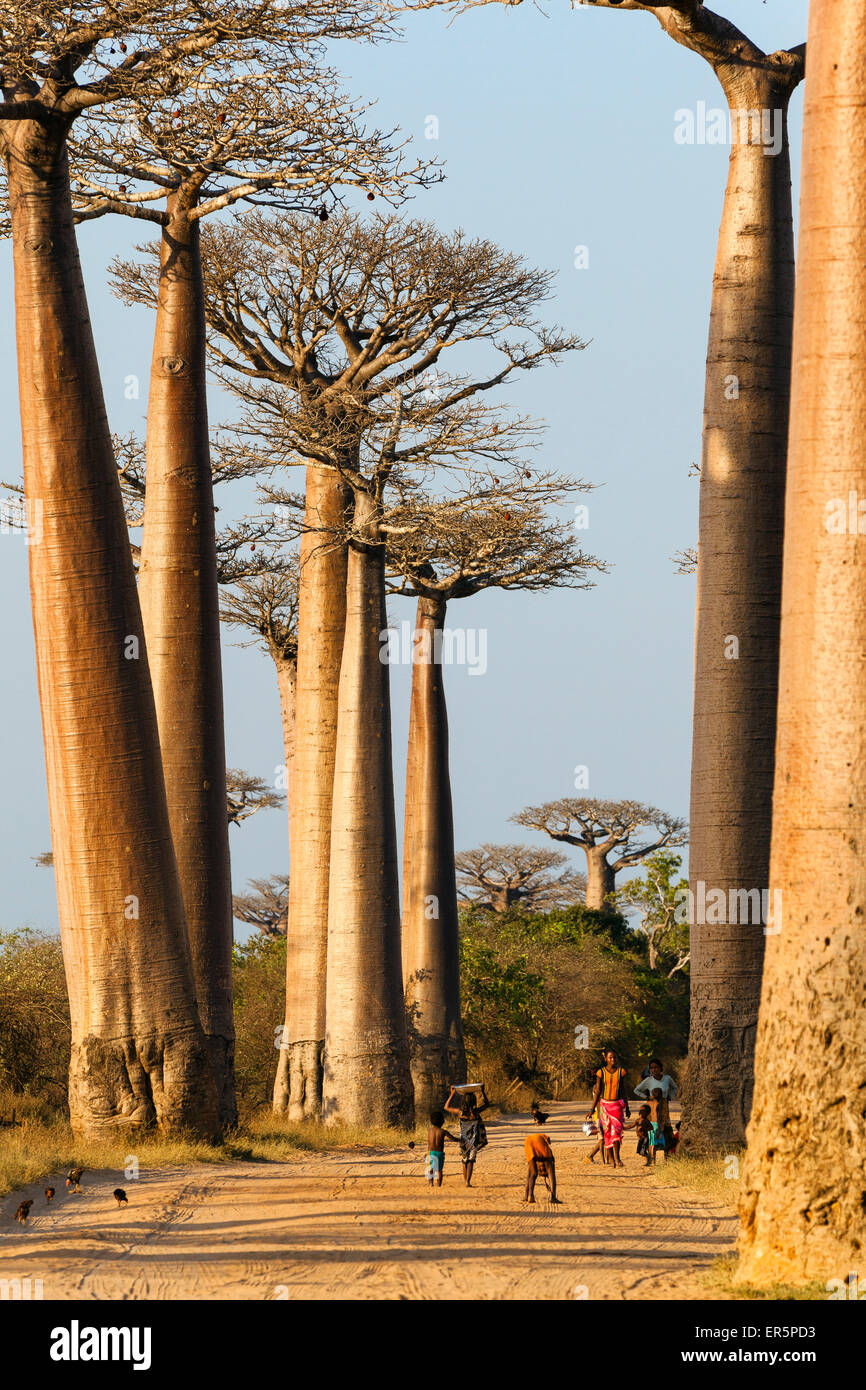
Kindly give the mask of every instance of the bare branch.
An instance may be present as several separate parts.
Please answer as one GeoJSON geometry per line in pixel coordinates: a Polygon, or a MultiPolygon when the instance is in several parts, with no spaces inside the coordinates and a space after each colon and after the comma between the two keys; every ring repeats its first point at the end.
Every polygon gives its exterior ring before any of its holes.
{"type": "Polygon", "coordinates": [[[609,865],[616,872],[665,846],[672,847],[687,843],[688,835],[686,822],[654,807],[635,801],[611,801],[588,798],[564,798],[538,807],[530,807],[510,818],[515,824],[541,831],[556,841],[602,851],[606,854],[619,849],[618,857],[609,865]],[[634,837],[649,829],[655,837],[634,844],[634,837]]]}
{"type": "Polygon", "coordinates": [[[238,769],[227,769],[227,809],[229,825],[237,825],[262,809],[274,809],[284,805],[286,799],[283,794],[273,791],[264,780],[238,769]]]}
{"type": "Polygon", "coordinates": [[[585,901],[586,876],[566,870],[558,875],[551,872],[567,863],[566,856],[558,852],[521,845],[502,845],[484,844],[475,849],[458,853],[455,858],[458,881],[458,893],[461,901],[480,909],[501,913],[516,906],[529,911],[544,911],[585,901]]]}
{"type": "Polygon", "coordinates": [[[233,916],[248,925],[255,926],[267,939],[278,939],[287,935],[289,887],[289,875],[274,875],[267,879],[253,879],[248,883],[253,892],[233,896],[233,916]]]}

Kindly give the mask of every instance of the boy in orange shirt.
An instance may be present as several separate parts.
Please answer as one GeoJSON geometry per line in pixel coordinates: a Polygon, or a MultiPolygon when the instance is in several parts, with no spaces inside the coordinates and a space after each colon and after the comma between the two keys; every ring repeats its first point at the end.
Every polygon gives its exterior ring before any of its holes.
{"type": "Polygon", "coordinates": [[[550,1193],[550,1201],[555,1204],[561,1204],[556,1195],[556,1184],[555,1161],[548,1136],[544,1134],[532,1133],[525,1136],[524,1144],[525,1152],[528,1167],[524,1199],[524,1203],[535,1204],[534,1189],[539,1174],[546,1178],[550,1193]]]}

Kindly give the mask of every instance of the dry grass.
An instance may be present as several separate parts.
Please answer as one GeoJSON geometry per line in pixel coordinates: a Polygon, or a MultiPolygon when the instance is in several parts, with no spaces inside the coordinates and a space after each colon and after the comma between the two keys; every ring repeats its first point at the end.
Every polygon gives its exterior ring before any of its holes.
{"type": "Polygon", "coordinates": [[[347,1126],[331,1127],[293,1122],[268,1110],[264,1109],[246,1118],[237,1137],[238,1142],[248,1143],[256,1149],[252,1157],[266,1159],[284,1158],[289,1153],[368,1149],[383,1150],[407,1149],[409,1142],[419,1146],[426,1142],[427,1125],[419,1125],[411,1132],[384,1126],[347,1126]]]}
{"type": "Polygon", "coordinates": [[[717,1259],[703,1279],[705,1285],[734,1300],[743,1301],[827,1301],[828,1294],[825,1284],[818,1281],[813,1281],[801,1286],[777,1284],[759,1288],[733,1284],[738,1262],[736,1254],[717,1259]]]}
{"type": "MultiPolygon", "coordinates": [[[[0,1128],[0,1196],[45,1177],[79,1166],[93,1171],[107,1169],[122,1172],[134,1155],[143,1170],[198,1163],[219,1164],[241,1161],[290,1161],[305,1153],[373,1148],[394,1150],[407,1148],[409,1143],[423,1144],[426,1128],[411,1133],[386,1127],[326,1127],[294,1123],[263,1110],[246,1118],[237,1131],[215,1146],[193,1138],[164,1138],[155,1133],[131,1132],[127,1135],[93,1140],[77,1140],[65,1118],[47,1116],[43,1108],[23,1098],[15,1097],[16,1126],[0,1128]]],[[[12,1107],[9,1096],[0,1096],[0,1118],[10,1119],[12,1107]]]]}
{"type": "Polygon", "coordinates": [[[742,1162],[743,1150],[733,1154],[704,1157],[675,1157],[669,1160],[657,1161],[650,1175],[652,1181],[660,1185],[670,1185],[687,1187],[694,1192],[719,1204],[735,1208],[739,1199],[740,1185],[739,1169],[742,1162]],[[731,1157],[738,1159],[736,1178],[727,1176],[731,1169],[731,1157]]]}

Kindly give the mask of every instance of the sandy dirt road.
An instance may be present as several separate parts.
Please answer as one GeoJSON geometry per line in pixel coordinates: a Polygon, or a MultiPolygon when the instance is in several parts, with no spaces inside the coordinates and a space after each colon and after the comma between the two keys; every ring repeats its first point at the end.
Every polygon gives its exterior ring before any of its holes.
{"type": "Polygon", "coordinates": [[[624,1171],[584,1163],[590,1144],[580,1132],[581,1106],[556,1106],[545,1128],[553,1141],[563,1207],[550,1207],[540,1183],[536,1208],[521,1206],[525,1168],[522,1139],[530,1128],[527,1117],[509,1116],[489,1126],[490,1143],[480,1156],[472,1189],[464,1188],[455,1146],[447,1146],[444,1188],[431,1191],[424,1177],[424,1155],[417,1150],[361,1150],[305,1156],[296,1161],[161,1169],[129,1182],[116,1172],[86,1173],[81,1196],[67,1195],[58,1174],[56,1202],[47,1208],[42,1183],[4,1198],[0,1218],[0,1280],[41,1279],[44,1300],[253,1299],[415,1300],[712,1299],[720,1295],[700,1281],[709,1264],[732,1248],[736,1222],[731,1208],[714,1206],[682,1187],[655,1187],[627,1139],[624,1171]],[[35,1197],[32,1217],[24,1230],[11,1219],[22,1197],[35,1197]],[[111,1194],[119,1182],[129,1193],[129,1206],[118,1209],[111,1194]]]}

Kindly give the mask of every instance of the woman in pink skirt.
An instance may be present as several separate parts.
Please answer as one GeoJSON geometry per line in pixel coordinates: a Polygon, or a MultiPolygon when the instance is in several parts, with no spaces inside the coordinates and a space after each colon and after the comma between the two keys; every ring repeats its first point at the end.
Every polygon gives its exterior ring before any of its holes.
{"type": "Polygon", "coordinates": [[[617,1055],[614,1049],[609,1048],[604,1051],[604,1066],[596,1072],[595,1086],[592,1103],[586,1119],[591,1119],[591,1112],[597,1107],[605,1150],[611,1150],[614,1164],[620,1168],[624,1167],[620,1155],[624,1122],[630,1115],[627,1096],[626,1070],[618,1065],[617,1055]]]}

